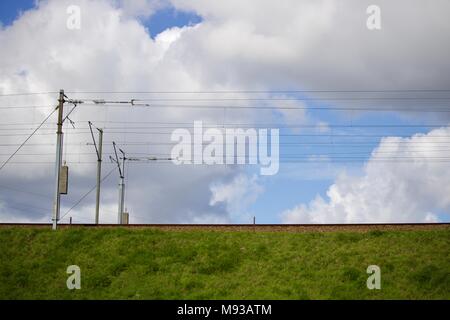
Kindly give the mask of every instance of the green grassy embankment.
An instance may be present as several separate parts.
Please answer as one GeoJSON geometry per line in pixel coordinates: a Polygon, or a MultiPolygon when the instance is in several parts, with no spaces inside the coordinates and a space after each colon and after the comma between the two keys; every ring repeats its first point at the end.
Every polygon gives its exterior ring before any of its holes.
{"type": "Polygon", "coordinates": [[[146,229],[111,228],[107,229],[83,228],[60,229],[56,232],[39,228],[0,228],[0,299],[450,299],[450,230],[420,231],[376,231],[361,233],[344,232],[316,233],[255,232],[181,231],[165,231],[146,229]],[[78,265],[81,269],[81,290],[68,290],[66,286],[66,268],[70,265],[78,265]],[[367,290],[367,267],[374,264],[381,268],[381,290],[367,290]]]}

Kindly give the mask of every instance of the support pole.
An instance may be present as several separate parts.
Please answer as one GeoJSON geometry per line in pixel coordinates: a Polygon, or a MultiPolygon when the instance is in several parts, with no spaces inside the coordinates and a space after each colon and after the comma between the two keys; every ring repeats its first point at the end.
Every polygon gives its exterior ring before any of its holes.
{"type": "Polygon", "coordinates": [[[120,149],[119,150],[122,154],[123,158],[122,159],[122,168],[119,189],[120,194],[119,195],[120,202],[119,207],[119,216],[118,223],[122,225],[124,221],[123,220],[124,207],[125,193],[125,162],[127,159],[124,151],[120,149]]]}
{"type": "Polygon", "coordinates": [[[119,190],[119,196],[118,223],[119,225],[123,224],[123,223],[124,202],[125,186],[125,185],[123,176],[120,177],[119,190]]]}
{"type": "Polygon", "coordinates": [[[97,172],[97,181],[96,202],[96,210],[95,223],[99,225],[99,215],[100,199],[101,179],[102,156],[103,133],[103,129],[98,129],[99,133],[99,144],[98,151],[97,172]]]}
{"type": "Polygon", "coordinates": [[[60,176],[62,160],[62,144],[63,134],[62,130],[63,120],[64,91],[64,90],[61,89],[59,95],[58,113],[57,130],[56,157],[55,168],[55,193],[53,213],[52,222],[52,229],[55,230],[57,229],[57,224],[59,220],[60,216],[60,188],[59,190],[60,182],[60,176]]]}
{"type": "Polygon", "coordinates": [[[88,122],[90,131],[95,149],[97,157],[97,180],[96,201],[95,223],[95,224],[99,225],[99,214],[100,200],[101,178],[102,153],[103,137],[103,130],[98,128],[95,128],[98,130],[99,134],[99,143],[98,148],[94,136],[92,128],[92,124],[90,121],[88,122]]]}
{"type": "Polygon", "coordinates": [[[124,151],[120,149],[119,150],[122,154],[122,162],[121,164],[120,160],[118,156],[115,142],[113,142],[113,146],[115,155],[115,159],[114,160],[111,156],[110,159],[117,164],[119,172],[120,179],[119,186],[119,195],[118,216],[118,224],[123,224],[123,216],[124,208],[125,188],[125,182],[124,184],[125,176],[125,161],[127,160],[126,155],[124,151]]]}

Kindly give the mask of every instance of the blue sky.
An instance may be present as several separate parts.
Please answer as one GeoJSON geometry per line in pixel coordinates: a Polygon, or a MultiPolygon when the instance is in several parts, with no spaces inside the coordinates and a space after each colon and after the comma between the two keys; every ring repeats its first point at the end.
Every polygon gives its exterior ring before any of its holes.
{"type": "Polygon", "coordinates": [[[150,32],[151,37],[153,38],[160,33],[166,29],[173,27],[181,27],[185,26],[194,25],[201,22],[203,20],[199,16],[194,13],[189,12],[178,11],[174,8],[170,6],[165,8],[158,10],[153,16],[148,19],[144,19],[143,23],[147,28],[150,32]]]}
{"type": "MultiPolygon", "coordinates": [[[[141,19],[142,22],[150,32],[151,37],[153,38],[166,29],[173,27],[180,27],[194,25],[202,21],[201,17],[192,12],[180,11],[171,6],[167,6],[160,9],[153,15],[149,18],[145,18],[141,19]]],[[[12,24],[14,20],[18,18],[22,12],[31,9],[35,7],[35,0],[4,0],[0,2],[0,21],[4,26],[8,26],[12,24]]]]}
{"type": "MultiPolygon", "coordinates": [[[[264,178],[264,196],[251,207],[251,211],[257,213],[257,220],[262,223],[272,223],[274,218],[273,212],[281,212],[300,203],[307,204],[318,195],[325,199],[327,190],[334,182],[335,176],[331,175],[334,172],[338,173],[343,172],[353,175],[362,175],[363,166],[370,157],[371,151],[378,146],[382,137],[372,137],[357,140],[367,144],[356,148],[352,147],[347,148],[340,146],[333,147],[327,146],[280,146],[280,173],[272,178],[264,178]],[[306,163],[294,164],[290,163],[286,156],[293,153],[301,153],[321,155],[329,155],[331,161],[314,165],[306,163]],[[340,153],[356,153],[355,157],[361,157],[360,161],[344,162],[339,162],[340,153]],[[327,168],[330,172],[328,178],[326,173],[327,168]],[[312,175],[307,173],[312,170],[312,175]],[[325,175],[322,179],[321,173],[325,175]],[[334,152],[338,154],[333,156],[334,152]]],[[[411,120],[392,112],[381,113],[375,112],[357,115],[352,115],[326,111],[309,111],[311,116],[330,123],[346,125],[353,124],[356,128],[340,128],[331,130],[329,135],[341,135],[358,133],[368,135],[408,137],[417,133],[426,133],[433,129],[426,126],[427,119],[414,119],[413,124],[424,124],[424,127],[386,128],[375,128],[369,129],[357,128],[358,125],[374,125],[381,124],[406,125],[411,124],[411,120]]],[[[280,137],[280,144],[296,142],[314,142],[321,143],[333,141],[338,144],[349,140],[336,137],[322,137],[316,138],[307,135],[316,133],[313,129],[309,132],[305,131],[305,137],[280,137]]],[[[441,212],[438,216],[445,221],[449,217],[441,212]]],[[[283,129],[280,134],[293,132],[283,129]]]]}
{"type": "MultiPolygon", "coordinates": [[[[326,198],[326,193],[330,185],[334,183],[337,173],[346,172],[357,175],[363,174],[362,170],[365,161],[369,159],[371,151],[378,145],[382,136],[401,136],[406,137],[419,132],[426,133],[432,129],[427,127],[401,128],[358,128],[358,125],[396,124],[424,124],[432,122],[439,123],[438,119],[432,119],[425,117],[409,117],[392,112],[369,112],[358,114],[347,112],[308,110],[307,115],[312,124],[318,121],[330,124],[354,125],[354,127],[333,128],[320,137],[313,137],[317,133],[316,128],[302,129],[303,136],[292,137],[291,134],[298,133],[286,128],[280,129],[281,139],[280,156],[280,170],[278,175],[271,177],[260,177],[259,181],[264,189],[264,193],[258,197],[257,201],[248,208],[248,212],[256,214],[258,223],[276,223],[280,221],[279,213],[300,204],[307,204],[318,195],[326,198]],[[329,162],[315,165],[308,163],[289,163],[289,154],[304,154],[311,155],[325,155],[329,158],[329,162]],[[345,137],[337,136],[356,133],[367,135],[378,135],[364,140],[365,145],[357,147],[349,146],[320,145],[320,143],[333,143],[338,144],[346,141],[345,137]],[[339,153],[354,153],[356,157],[360,157],[358,162],[339,162],[339,153]],[[301,145],[305,142],[318,144],[315,145],[301,145]],[[294,147],[289,143],[301,143],[294,147]]],[[[168,28],[194,25],[201,22],[202,18],[194,13],[178,11],[172,7],[168,6],[159,10],[149,18],[141,18],[141,22],[148,30],[152,38],[168,28]]],[[[34,7],[34,0],[20,0],[16,1],[0,1],[0,20],[3,26],[10,26],[20,13],[34,7]]],[[[307,102],[307,107],[332,107],[332,104],[307,102]]],[[[249,166],[245,170],[249,176],[258,171],[253,167],[249,166]]],[[[274,117],[276,123],[280,123],[281,116],[277,113],[274,117]]],[[[302,95],[292,95],[298,98],[309,98],[302,95]]],[[[441,219],[449,219],[441,213],[441,219]]],[[[243,220],[234,222],[250,222],[243,220]]]]}
{"type": "Polygon", "coordinates": [[[14,20],[19,17],[21,12],[28,10],[34,7],[35,0],[5,0],[0,2],[0,20],[2,24],[6,26],[11,25],[14,20]]]}

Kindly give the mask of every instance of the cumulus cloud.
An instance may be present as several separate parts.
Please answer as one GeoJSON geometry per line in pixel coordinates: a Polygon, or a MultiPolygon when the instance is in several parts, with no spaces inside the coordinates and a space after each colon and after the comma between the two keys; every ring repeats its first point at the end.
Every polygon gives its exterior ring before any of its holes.
{"type": "Polygon", "coordinates": [[[210,201],[210,206],[225,205],[228,212],[230,212],[232,218],[244,221],[246,217],[248,223],[250,215],[247,211],[247,208],[256,201],[258,197],[264,190],[261,184],[260,184],[256,175],[250,177],[244,174],[236,175],[233,180],[227,183],[222,182],[213,184],[211,187],[211,191],[212,195],[210,201]]]}
{"type": "Polygon", "coordinates": [[[312,89],[321,88],[387,88],[440,87],[450,80],[449,75],[442,71],[450,68],[445,59],[450,49],[446,36],[450,30],[446,14],[450,8],[448,1],[440,0],[427,4],[419,0],[378,1],[382,15],[382,30],[373,33],[366,28],[366,8],[372,3],[368,1],[354,0],[339,2],[332,0],[288,0],[281,3],[271,0],[243,1],[201,1],[173,0],[174,5],[180,8],[193,10],[205,17],[205,22],[197,32],[185,39],[198,50],[186,55],[189,70],[199,69],[204,62],[213,67],[202,75],[207,79],[235,81],[243,86],[249,84],[284,88],[288,87],[312,89]]]}
{"type": "Polygon", "coordinates": [[[341,175],[328,190],[326,199],[318,195],[315,199],[308,204],[301,204],[281,214],[283,223],[355,223],[374,222],[378,223],[393,222],[433,222],[438,221],[438,214],[450,211],[450,172],[448,168],[448,150],[443,150],[442,143],[450,133],[450,127],[433,130],[427,134],[418,134],[409,138],[391,137],[384,138],[373,152],[365,167],[363,176],[355,176],[341,175]]]}
{"type": "MultiPolygon", "coordinates": [[[[183,90],[197,90],[202,87],[195,78],[186,72],[180,54],[172,47],[183,33],[196,27],[171,28],[151,39],[144,26],[128,14],[124,8],[118,7],[109,1],[41,1],[37,9],[28,11],[10,27],[0,31],[0,41],[2,45],[2,59],[0,63],[0,90],[4,93],[53,91],[63,88],[74,91],[114,91],[183,90]],[[66,9],[69,4],[80,5],[83,20],[79,31],[66,29],[66,9]]],[[[136,108],[131,110],[80,105],[70,116],[76,122],[73,130],[67,121],[65,127],[64,158],[70,166],[70,181],[69,194],[62,197],[62,215],[94,185],[95,165],[89,163],[95,159],[92,147],[85,144],[90,141],[86,121],[91,120],[97,127],[105,127],[105,160],[112,151],[110,142],[114,140],[130,155],[168,155],[170,147],[156,144],[169,142],[168,135],[152,135],[153,131],[171,131],[156,128],[150,123],[159,122],[192,123],[196,118],[213,123],[215,114],[204,114],[196,110],[159,109],[147,110],[136,108]],[[139,124],[148,127],[147,134],[131,134],[139,124]],[[126,146],[130,142],[139,144],[126,146]]],[[[222,208],[209,206],[209,185],[214,181],[233,174],[233,168],[175,167],[171,164],[137,165],[130,164],[127,168],[127,205],[133,222],[191,222],[199,219],[215,221],[228,218],[228,213],[222,208]],[[191,184],[195,184],[196,188],[185,188],[191,184]]],[[[51,163],[54,156],[54,116],[49,124],[30,140],[26,147],[14,158],[18,162],[31,160],[28,155],[39,153],[32,160],[49,163],[24,165],[10,163],[1,173],[1,184],[14,189],[1,189],[6,211],[12,212],[16,218],[32,221],[43,219],[50,221],[54,170],[51,163]],[[40,208],[17,208],[17,204],[29,202],[40,208]],[[39,190],[46,198],[18,191],[33,191],[39,190]]],[[[35,127],[55,105],[56,95],[26,97],[6,97],[2,99],[2,106],[15,105],[48,105],[48,108],[29,110],[1,110],[1,124],[28,123],[13,128],[24,128],[35,127]]],[[[117,175],[114,171],[103,184],[100,220],[104,222],[116,221],[112,208],[117,206],[117,175]]],[[[84,202],[69,213],[78,221],[93,222],[93,200],[92,193],[84,202]]],[[[123,96],[79,95],[67,93],[70,98],[119,98],[123,96]]],[[[22,136],[2,136],[2,143],[11,144],[19,142],[22,136]]],[[[104,161],[104,175],[114,168],[108,161],[104,161]]],[[[14,146],[3,146],[2,154],[14,151],[14,146]]]]}

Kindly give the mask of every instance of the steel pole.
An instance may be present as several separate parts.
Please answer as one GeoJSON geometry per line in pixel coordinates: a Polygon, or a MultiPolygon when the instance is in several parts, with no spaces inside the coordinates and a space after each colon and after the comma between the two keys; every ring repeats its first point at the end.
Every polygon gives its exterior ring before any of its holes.
{"type": "Polygon", "coordinates": [[[120,179],[119,188],[119,201],[118,224],[122,224],[123,222],[122,216],[124,209],[124,196],[125,188],[124,179],[123,175],[120,179]]]}
{"type": "Polygon", "coordinates": [[[62,160],[62,140],[63,134],[62,130],[63,120],[64,91],[65,90],[60,90],[59,99],[58,110],[57,133],[56,153],[55,170],[55,192],[53,213],[52,222],[52,229],[55,230],[57,229],[57,224],[59,220],[60,216],[60,191],[59,187],[60,183],[60,175],[62,160]]]}
{"type": "Polygon", "coordinates": [[[103,130],[99,129],[99,145],[98,152],[97,173],[97,182],[96,203],[96,210],[95,223],[99,225],[99,216],[100,198],[101,178],[102,157],[102,152],[103,134],[103,130]]]}

